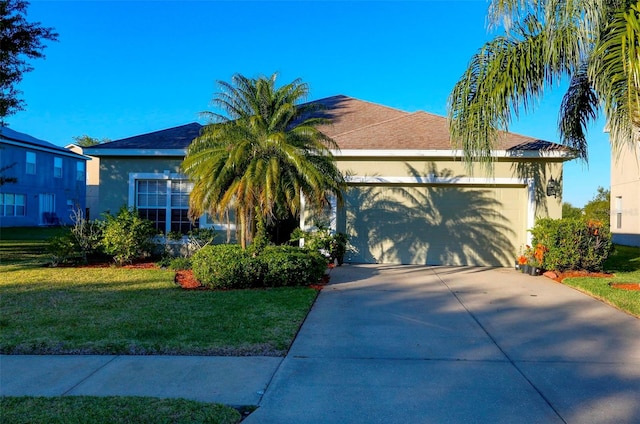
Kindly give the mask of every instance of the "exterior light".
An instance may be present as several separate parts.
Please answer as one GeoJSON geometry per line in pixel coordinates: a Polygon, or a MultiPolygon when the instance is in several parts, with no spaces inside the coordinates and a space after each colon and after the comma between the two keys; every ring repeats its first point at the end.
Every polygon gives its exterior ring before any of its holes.
{"type": "Polygon", "coordinates": [[[547,184],[546,191],[546,195],[549,196],[553,196],[555,199],[560,193],[560,185],[559,181],[555,180],[551,177],[548,182],[547,184]]]}

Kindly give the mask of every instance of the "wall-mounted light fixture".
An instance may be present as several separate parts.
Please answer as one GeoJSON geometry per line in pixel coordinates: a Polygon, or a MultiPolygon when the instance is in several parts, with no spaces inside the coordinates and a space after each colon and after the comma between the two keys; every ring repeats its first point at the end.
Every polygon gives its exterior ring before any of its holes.
{"type": "Polygon", "coordinates": [[[560,193],[560,185],[559,181],[555,180],[551,177],[548,182],[547,184],[546,191],[546,195],[549,196],[553,196],[555,199],[560,193]]]}

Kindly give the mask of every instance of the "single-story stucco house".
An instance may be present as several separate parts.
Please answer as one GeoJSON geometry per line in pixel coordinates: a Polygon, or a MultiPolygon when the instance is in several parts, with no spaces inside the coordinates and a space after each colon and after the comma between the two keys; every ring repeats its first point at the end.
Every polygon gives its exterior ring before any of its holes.
{"type": "MultiPolygon", "coordinates": [[[[321,127],[321,131],[335,140],[341,150],[334,152],[339,168],[345,173],[349,185],[344,206],[334,205],[329,218],[331,227],[348,234],[354,249],[347,254],[346,262],[451,265],[511,265],[518,251],[531,241],[528,231],[538,217],[561,218],[561,192],[563,163],[576,157],[572,151],[560,145],[506,132],[493,156],[495,160],[492,174],[479,167],[470,173],[463,162],[461,152],[451,148],[446,118],[423,112],[408,112],[365,101],[339,95],[315,101],[325,106],[322,114],[331,119],[332,124],[321,127]],[[558,190],[547,192],[550,185],[558,190]]],[[[186,125],[114,141],[84,149],[84,154],[100,158],[99,203],[100,212],[115,212],[123,205],[134,206],[163,231],[187,231],[192,225],[188,219],[188,196],[192,185],[180,171],[180,165],[189,142],[200,133],[201,125],[192,123],[186,125]]],[[[305,228],[314,224],[308,213],[302,212],[301,223],[305,228]]],[[[196,225],[210,226],[210,218],[203,217],[196,225]]]]}
{"type": "Polygon", "coordinates": [[[610,226],[614,243],[632,246],[640,246],[640,145],[624,146],[618,154],[612,153],[611,170],[611,191],[610,195],[611,203],[610,226]]]}

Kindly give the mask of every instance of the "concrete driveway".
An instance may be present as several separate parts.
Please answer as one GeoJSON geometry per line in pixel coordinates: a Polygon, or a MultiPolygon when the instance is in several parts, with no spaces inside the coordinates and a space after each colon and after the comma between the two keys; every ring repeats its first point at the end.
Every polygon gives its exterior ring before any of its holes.
{"type": "Polygon", "coordinates": [[[525,276],[509,269],[453,268],[445,267],[346,265],[332,271],[331,284],[323,290],[287,356],[275,373],[257,410],[247,418],[246,423],[635,423],[640,423],[640,320],[546,278],[525,276]]]}

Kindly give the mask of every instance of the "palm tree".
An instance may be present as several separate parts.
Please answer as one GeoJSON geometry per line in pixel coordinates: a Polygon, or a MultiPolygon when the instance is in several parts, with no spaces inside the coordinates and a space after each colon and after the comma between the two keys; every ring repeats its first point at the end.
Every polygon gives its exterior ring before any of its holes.
{"type": "Polygon", "coordinates": [[[451,137],[454,145],[463,149],[468,164],[475,160],[491,165],[491,152],[499,141],[502,131],[507,131],[513,115],[517,118],[520,111],[530,109],[548,88],[565,79],[569,81],[568,89],[564,96],[559,114],[559,129],[561,142],[574,150],[585,162],[587,158],[586,127],[602,112],[606,118],[613,150],[617,154],[623,146],[639,143],[640,111],[640,2],[618,0],[492,0],[489,9],[489,20],[494,27],[501,25],[505,33],[486,43],[473,57],[467,69],[455,86],[449,98],[448,109],[451,137]]]}
{"type": "Polygon", "coordinates": [[[275,75],[253,79],[236,73],[230,83],[219,81],[220,91],[212,102],[225,114],[207,113],[211,121],[189,147],[182,168],[195,184],[190,197],[190,213],[194,218],[206,212],[221,216],[226,210],[235,209],[239,224],[241,244],[244,248],[253,237],[255,218],[269,223],[288,214],[295,216],[300,210],[302,194],[310,207],[326,205],[332,194],[341,202],[345,182],[335,163],[331,149],[337,149],[335,142],[318,130],[317,126],[329,123],[326,119],[313,116],[317,108],[313,103],[299,104],[308,94],[308,85],[299,79],[277,88],[275,75]]]}

